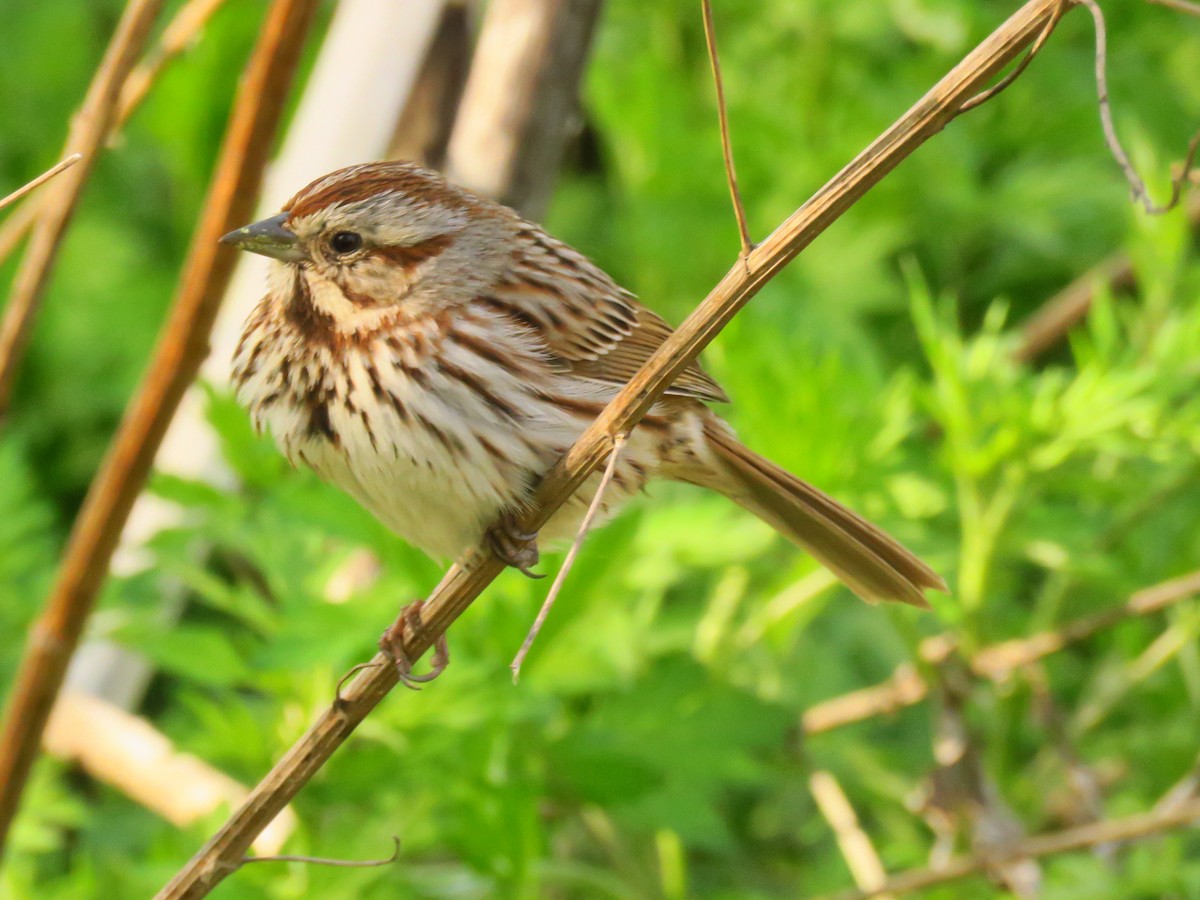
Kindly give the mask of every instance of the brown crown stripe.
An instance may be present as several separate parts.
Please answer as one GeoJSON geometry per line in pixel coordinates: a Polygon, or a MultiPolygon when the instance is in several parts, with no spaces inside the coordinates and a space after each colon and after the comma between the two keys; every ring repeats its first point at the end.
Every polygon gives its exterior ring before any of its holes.
{"type": "Polygon", "coordinates": [[[297,193],[284,207],[294,217],[305,217],[335,204],[359,202],[384,193],[393,192],[453,208],[471,208],[479,206],[472,199],[437,174],[408,163],[383,162],[348,168],[316,180],[297,193]]]}

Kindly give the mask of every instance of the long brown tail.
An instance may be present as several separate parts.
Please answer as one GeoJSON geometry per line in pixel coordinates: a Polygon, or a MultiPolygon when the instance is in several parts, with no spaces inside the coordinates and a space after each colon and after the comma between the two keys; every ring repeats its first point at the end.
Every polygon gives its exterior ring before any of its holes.
{"type": "Polygon", "coordinates": [[[720,492],[773,526],[835,573],[853,592],[866,601],[893,600],[928,608],[923,589],[948,590],[942,577],[891,537],[827,495],[744,446],[718,422],[708,422],[703,430],[716,467],[688,478],[720,492]]]}

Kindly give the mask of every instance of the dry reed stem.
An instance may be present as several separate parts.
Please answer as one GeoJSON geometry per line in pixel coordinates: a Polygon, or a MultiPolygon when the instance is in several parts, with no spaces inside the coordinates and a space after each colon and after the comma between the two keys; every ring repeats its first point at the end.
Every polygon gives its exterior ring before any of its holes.
{"type": "Polygon", "coordinates": [[[0,200],[0,211],[33,191],[57,175],[66,170],[82,159],[81,153],[74,153],[0,200]]]}
{"type": "MultiPolygon", "coordinates": [[[[540,483],[530,507],[516,527],[533,532],[606,461],[615,435],[629,432],[675,378],[749,300],[792,259],[907,156],[955,117],[959,107],[1038,37],[1061,0],[1030,0],[965,58],[904,115],[751,252],[732,267],[704,301],[660,347],[540,483]]],[[[377,654],[349,685],[336,704],[325,711],[264,778],[245,802],[157,896],[159,900],[202,897],[238,866],[255,835],[282,809],[397,683],[396,669],[385,655],[377,654]]],[[[481,547],[451,567],[423,605],[420,634],[405,630],[404,649],[409,659],[417,660],[505,567],[481,547]]]]}
{"type": "MultiPolygon", "coordinates": [[[[110,140],[121,130],[143,100],[168,63],[194,44],[210,17],[226,0],[190,0],[175,16],[167,26],[155,48],[150,51],[142,62],[131,70],[121,86],[116,119],[104,140],[110,140]]],[[[25,203],[11,214],[0,226],[0,262],[4,261],[18,245],[37,219],[44,199],[38,198],[25,203]]]]}
{"type": "Polygon", "coordinates": [[[90,487],[71,534],[59,571],[40,619],[32,626],[0,736],[0,845],[8,831],[39,744],[41,735],[68,663],[107,571],[110,559],[133,502],[142,489],[167,425],[208,351],[208,336],[235,262],[235,251],[216,243],[219,236],[250,219],[297,63],[318,0],[273,0],[242,79],[209,192],[171,312],[144,379],[131,400],[101,468],[90,487]]]}
{"type": "Polygon", "coordinates": [[[78,152],[82,159],[44,195],[41,214],[35,218],[33,236],[16,275],[0,328],[0,417],[6,413],[10,404],[14,378],[28,342],[32,322],[53,270],[63,238],[71,222],[82,192],[117,113],[121,87],[145,45],[164,0],[129,0],[103,58],[90,85],[81,110],[73,119],[63,156],[78,152]]]}
{"type": "MultiPolygon", "coordinates": [[[[976,675],[997,681],[1007,678],[1012,672],[1128,619],[1147,615],[1200,593],[1200,570],[1144,589],[1132,595],[1125,604],[1071,621],[1058,629],[985,647],[968,661],[969,668],[976,675]]],[[[803,713],[802,726],[806,735],[818,734],[917,704],[927,695],[930,686],[911,662],[899,665],[891,677],[877,685],[847,693],[815,705],[803,713]]],[[[934,665],[944,662],[956,651],[956,641],[948,632],[922,641],[917,653],[925,664],[934,665]]]]}
{"type": "MultiPolygon", "coordinates": [[[[809,787],[820,812],[830,826],[856,885],[865,892],[878,892],[887,880],[887,873],[869,837],[863,829],[852,806],[840,785],[832,774],[823,770],[817,770],[810,775],[809,787]]],[[[890,897],[890,895],[879,893],[879,897],[890,897]]]]}
{"type": "Polygon", "coordinates": [[[985,872],[999,864],[1029,858],[1034,858],[1147,837],[1191,824],[1200,818],[1200,798],[1166,808],[1079,826],[1027,838],[1007,846],[1002,854],[982,855],[977,854],[952,858],[944,866],[915,869],[892,876],[874,890],[853,889],[829,896],[826,900],[860,900],[889,893],[901,895],[985,872]]]}

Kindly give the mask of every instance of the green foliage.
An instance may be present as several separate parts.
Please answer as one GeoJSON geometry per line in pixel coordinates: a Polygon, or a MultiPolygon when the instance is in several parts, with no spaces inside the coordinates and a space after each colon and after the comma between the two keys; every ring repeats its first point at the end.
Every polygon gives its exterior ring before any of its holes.
{"type": "MultiPolygon", "coordinates": [[[[386,856],[399,835],[401,863],[367,871],[278,864],[245,867],[221,890],[226,897],[783,897],[831,891],[850,883],[844,862],[807,789],[815,768],[837,775],[890,870],[924,863],[933,837],[907,804],[933,767],[934,705],[803,739],[798,720],[815,702],[883,680],[928,634],[953,629],[966,649],[1028,635],[1121,603],[1134,591],[1200,565],[1200,271],[1193,237],[1180,214],[1151,219],[1130,210],[1125,185],[1098,137],[1087,17],[1070,15],[1027,73],[1001,97],[952,124],[816,242],[725,330],[705,359],[736,401],[729,414],[747,442],[854,505],[924,555],[955,588],[929,612],[863,606],[768,529],[717,497],[665,485],[590,540],[516,688],[506,670],[546,589],[507,572],[451,631],[452,667],[422,694],[390,697],[294,802],[301,824],[287,851],[357,859],[386,856]],[[1064,283],[1117,249],[1135,260],[1136,294],[1103,297],[1069,344],[1042,366],[1013,363],[1014,325],[1064,283]]],[[[110,584],[92,630],[139,650],[158,670],[144,713],[182,748],[246,783],[255,782],[329,702],[340,674],[372,653],[374,638],[406,600],[428,592],[440,567],[400,543],[349,499],[288,466],[224,393],[209,391],[209,416],[241,488],[229,491],[158,476],[152,490],[186,508],[185,524],[155,539],[153,571],[110,584]],[[343,603],[327,600],[330,577],[364,549],[381,560],[381,574],[343,603]],[[166,594],[188,598],[182,622],[164,618],[166,594]]],[[[0,681],[7,685],[71,519],[155,335],[201,201],[236,74],[257,26],[260,4],[226,4],[199,47],[173,68],[97,170],[40,318],[12,418],[0,433],[0,628],[0,681]]],[[[564,175],[548,224],[677,322],[736,258],[697,4],[614,0],[607,7],[584,99],[599,158],[564,175]]],[[[826,2],[716,3],[737,161],[754,234],[760,237],[865,145],[1010,11],[1011,4],[913,0],[826,2]]],[[[1145,811],[1195,763],[1200,702],[1200,607],[1188,600],[1167,614],[1125,622],[1047,660],[1045,678],[1079,760],[1100,775],[1105,814],[1145,811]]],[[[51,761],[39,765],[0,880],[4,897],[146,896],[163,884],[222,818],[179,831],[112,790],[51,761]]],[[[0,179],[15,184],[52,159],[121,4],[1,1],[7,40],[0,66],[0,102],[8,114],[0,148],[0,179]]],[[[1200,113],[1197,27],[1155,6],[1108,9],[1118,125],[1155,191],[1200,113]]],[[[1067,767],[1027,678],[972,686],[966,711],[990,777],[1029,831],[1062,827],[1078,807],[1067,767]]],[[[1103,857],[1077,853],[1045,862],[1046,897],[1200,896],[1200,842],[1185,831],[1103,857]]],[[[932,897],[991,896],[982,878],[927,893],[932,897]]]]}

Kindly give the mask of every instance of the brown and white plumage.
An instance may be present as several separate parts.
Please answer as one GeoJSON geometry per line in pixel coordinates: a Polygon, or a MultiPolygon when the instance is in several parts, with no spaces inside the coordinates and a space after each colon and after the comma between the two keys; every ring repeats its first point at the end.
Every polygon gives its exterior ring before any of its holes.
{"type": "MultiPolygon", "coordinates": [[[[398,534],[435,557],[452,558],[476,543],[502,512],[521,507],[532,487],[671,331],[668,325],[579,253],[514,212],[448,183],[437,174],[407,163],[373,163],[337,171],[300,190],[280,215],[227,236],[227,241],[277,258],[268,293],[249,319],[233,363],[237,394],[259,428],[269,430],[290,461],[306,465],[348,492],[398,534]]],[[[741,445],[703,401],[726,401],[721,387],[695,363],[687,369],[629,438],[604,503],[609,511],[655,476],[685,481],[717,490],[763,518],[827,565],[859,596],[924,605],[924,588],[946,589],[938,575],[876,527],[741,445]]],[[[593,492],[587,484],[542,530],[551,539],[572,534],[593,492]]]]}

